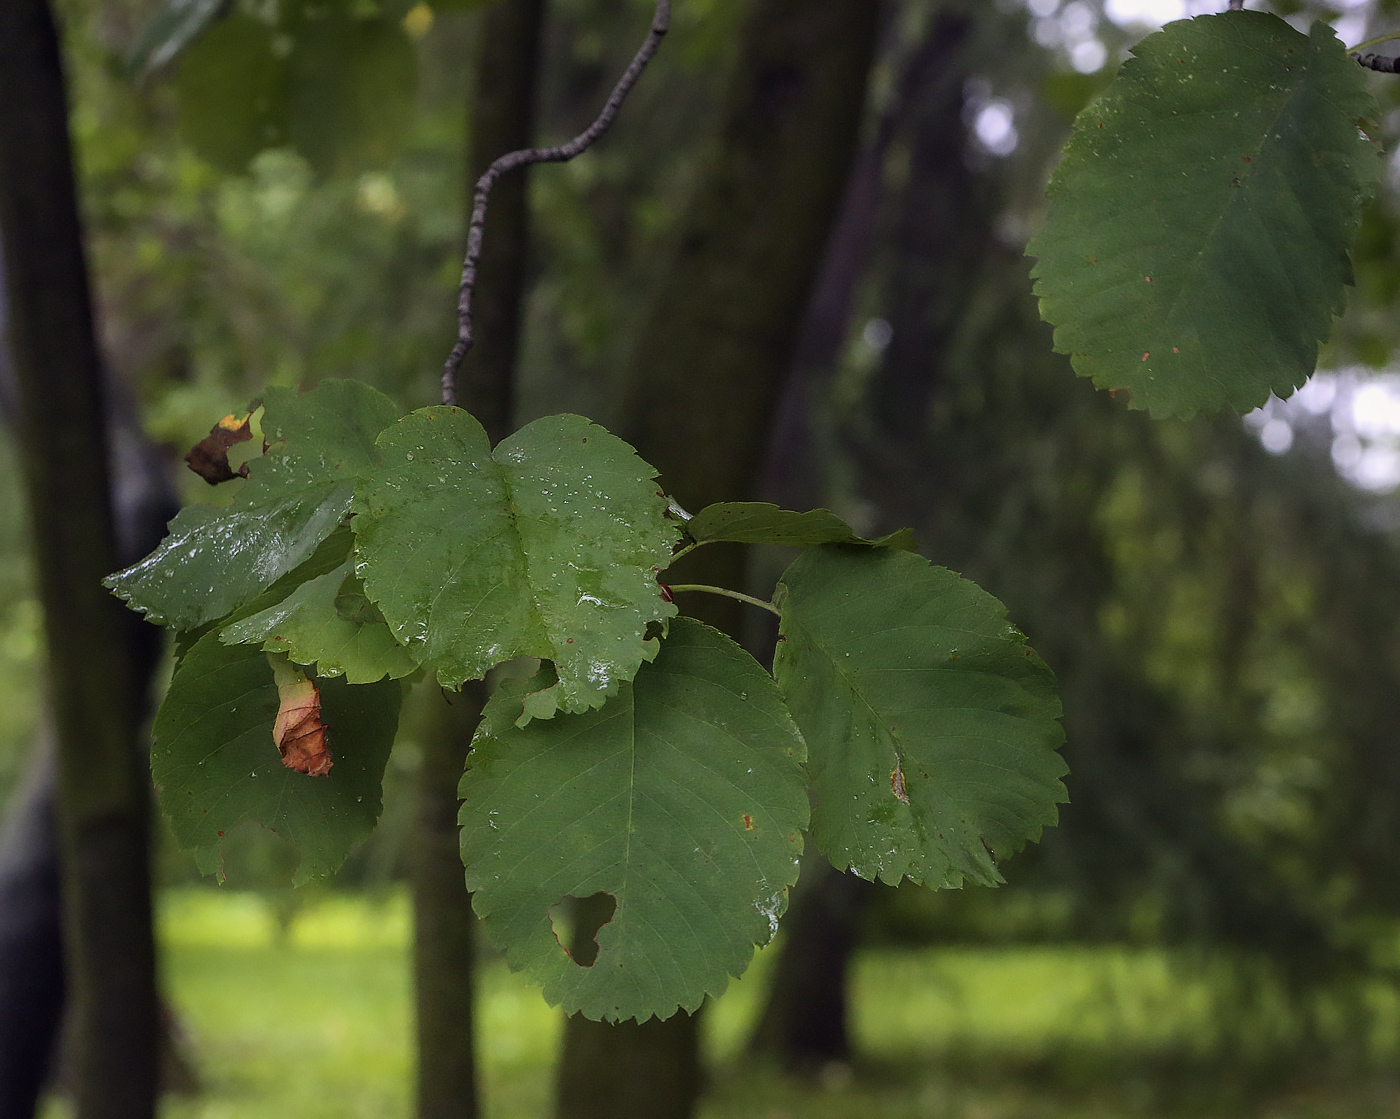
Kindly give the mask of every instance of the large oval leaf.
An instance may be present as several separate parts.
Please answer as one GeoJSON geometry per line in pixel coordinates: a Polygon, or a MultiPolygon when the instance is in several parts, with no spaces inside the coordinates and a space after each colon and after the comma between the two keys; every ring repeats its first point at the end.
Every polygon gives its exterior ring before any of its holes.
{"type": "Polygon", "coordinates": [[[1112,85],[1080,114],[1062,163],[1050,183],[1047,225],[1030,245],[1042,314],[1055,326],[1055,349],[1071,355],[1075,369],[1101,387],[1130,390],[1133,404],[1160,416],[1256,408],[1273,392],[1284,396],[1310,376],[1352,276],[1347,252],[1382,164],[1357,127],[1375,108],[1361,71],[1325,24],[1305,36],[1270,14],[1240,11],[1178,22],[1143,40],[1112,85]]]}
{"type": "Polygon", "coordinates": [[[218,872],[221,837],[241,823],[251,820],[280,834],[299,848],[302,856],[296,877],[298,883],[336,871],[353,845],[370,833],[380,814],[382,777],[396,731],[402,686],[396,682],[351,686],[342,679],[320,680],[321,712],[334,764],[326,776],[311,777],[285,768],[272,735],[280,700],[268,656],[254,645],[224,646],[216,632],[202,638],[179,663],[153,727],[152,773],[163,809],[182,848],[194,849],[204,873],[218,872]]]}
{"type": "Polygon", "coordinates": [[[422,409],[385,431],[379,441],[385,465],[365,476],[355,497],[358,574],[399,639],[421,663],[434,663],[440,683],[453,688],[518,655],[551,659],[558,671],[558,684],[528,701],[527,715],[538,717],[599,706],[655,652],[656,642],[645,635],[648,624],[674,616],[676,608],[665,600],[654,574],[667,563],[679,530],[666,514],[668,500],[656,490],[655,472],[623,441],[579,416],[552,416],[530,424],[492,450],[480,423],[460,408],[422,409]]]}
{"type": "Polygon", "coordinates": [[[370,387],[353,381],[326,381],[306,394],[275,388],[267,390],[263,428],[272,445],[267,454],[250,462],[250,479],[233,504],[224,508],[201,505],[187,507],[171,522],[170,533],[157,550],[135,565],[110,577],[105,583],[152,621],[181,630],[194,629],[230,614],[306,560],[349,514],[355,479],[376,457],[375,436],[399,416],[392,400],[370,387]]]}
{"type": "Polygon", "coordinates": [[[523,684],[506,688],[489,704],[461,785],[462,854],[476,910],[493,942],[505,951],[512,966],[544,986],[546,1000],[595,1019],[668,1017],[678,1006],[692,1011],[746,968],[755,945],[770,941],[796,875],[808,807],[801,764],[804,745],[769,676],[729,638],[697,622],[678,618],[658,657],[600,711],[517,727],[513,722],[523,684]],[[551,926],[550,909],[569,897],[582,898],[609,893],[617,903],[612,919],[598,931],[596,961],[586,967],[572,961],[551,926]]]}
{"type": "Polygon", "coordinates": [[[838,866],[894,884],[904,877],[933,886],[999,882],[995,859],[1009,855],[1057,820],[1056,805],[1065,800],[1059,704],[1053,675],[1006,619],[1004,606],[976,585],[909,552],[827,547],[807,552],[785,572],[776,597],[783,616],[773,673],[808,744],[810,777],[815,797],[811,832],[821,850],[838,866]]]}

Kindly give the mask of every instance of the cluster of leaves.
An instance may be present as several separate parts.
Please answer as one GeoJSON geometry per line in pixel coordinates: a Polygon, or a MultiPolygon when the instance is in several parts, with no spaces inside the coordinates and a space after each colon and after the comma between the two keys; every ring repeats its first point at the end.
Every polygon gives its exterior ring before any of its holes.
{"type": "MultiPolygon", "coordinates": [[[[301,847],[300,880],[330,872],[374,824],[403,681],[427,673],[449,690],[519,657],[539,662],[534,676],[503,683],[488,705],[461,785],[462,861],[488,934],[557,1004],[600,1019],[666,1015],[720,991],[776,929],[808,830],[825,855],[867,877],[945,885],[999,882],[996,863],[1054,822],[1063,795],[1059,706],[1052,675],[985,591],[914,554],[908,533],[865,542],[831,512],[793,513],[754,503],[713,506],[688,519],[657,487],[654,471],[618,438],[577,415],[539,419],[492,449],[479,423],[463,410],[435,406],[401,417],[388,398],[357,382],[329,381],[304,394],[272,388],[261,406],[264,453],[249,462],[246,481],[222,464],[238,494],[230,505],[185,508],[156,553],[108,581],[136,609],[179,632],[177,669],[155,724],[154,776],[177,838],[216,871],[220,837],[245,820],[276,830],[301,847]],[[770,606],[782,617],[772,675],[727,636],[678,614],[660,574],[679,553],[720,541],[777,543],[806,549],[783,576],[770,606]],[[550,920],[560,901],[601,893],[616,902],[591,966],[574,962],[550,920]]],[[[245,428],[226,420],[211,438],[225,452],[245,428]]]]}
{"type": "Polygon", "coordinates": [[[1307,36],[1266,12],[1235,11],[1178,22],[1143,40],[1108,89],[1079,115],[1063,161],[1050,183],[1047,225],[1030,247],[1043,316],[1056,326],[1055,346],[1100,387],[1129,392],[1132,405],[1164,417],[1260,406],[1272,392],[1284,397],[1311,375],[1352,276],[1348,252],[1381,169],[1378,147],[1366,139],[1377,111],[1363,72],[1326,24],[1316,23],[1307,36]]]}

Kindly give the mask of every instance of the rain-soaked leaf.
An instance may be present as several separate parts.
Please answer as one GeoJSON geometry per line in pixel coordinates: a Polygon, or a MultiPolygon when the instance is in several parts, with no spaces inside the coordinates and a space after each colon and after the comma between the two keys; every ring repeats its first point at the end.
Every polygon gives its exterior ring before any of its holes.
{"type": "Polygon", "coordinates": [[[341,679],[316,680],[328,750],[334,755],[334,768],[322,776],[310,776],[286,767],[273,732],[282,700],[267,653],[252,645],[225,646],[215,631],[200,639],[179,663],[153,727],[152,773],[163,809],[182,848],[195,850],[203,872],[218,873],[220,839],[248,820],[274,831],[300,848],[302,858],[296,882],[334,873],[352,847],[372,831],[382,808],[382,778],[397,725],[402,686],[397,682],[352,686],[341,679]]]}
{"type": "Polygon", "coordinates": [[[931,886],[1000,882],[995,859],[1007,857],[1057,821],[1057,804],[1065,801],[1059,703],[1053,675],[1006,619],[1003,604],[974,584],[913,554],[884,549],[825,547],[807,552],[786,571],[775,598],[783,614],[773,673],[808,744],[808,767],[814,794],[812,838],[836,866],[893,884],[905,876],[931,886]]]}
{"type": "Polygon", "coordinates": [[[838,543],[888,547],[909,551],[917,549],[912,530],[904,529],[877,539],[865,539],[858,536],[849,524],[828,509],[794,512],[768,503],[735,502],[716,504],[706,507],[685,523],[686,533],[697,543],[726,542],[804,547],[838,543]]]}
{"type": "Polygon", "coordinates": [[[600,710],[515,726],[525,682],[506,684],[488,706],[460,787],[463,861],[486,932],[515,968],[543,986],[547,1001],[594,1019],[669,1017],[678,1007],[693,1010],[745,969],[756,945],[770,941],[796,875],[808,810],[802,767],[803,743],[769,675],[732,640],[696,621],[676,619],[659,655],[600,710]],[[551,910],[571,897],[582,900],[600,892],[616,902],[611,919],[597,931],[595,959],[577,961],[564,949],[571,932],[551,925],[551,910]]]}
{"type": "Polygon", "coordinates": [[[461,409],[438,407],[417,411],[380,435],[383,466],[365,474],[355,494],[357,571],[394,633],[418,662],[435,666],[439,683],[453,688],[518,655],[551,660],[559,682],[528,700],[529,717],[598,707],[656,651],[657,641],[646,637],[647,625],[675,616],[676,608],[665,599],[654,575],[668,560],[680,530],[665,516],[668,503],[655,484],[655,472],[623,441],[579,416],[554,416],[533,422],[491,450],[482,425],[461,409]]]}
{"type": "Polygon", "coordinates": [[[106,579],[106,585],[152,621],[181,630],[194,629],[230,614],[305,561],[348,515],[356,477],[377,460],[374,437],[398,417],[398,409],[387,397],[368,386],[352,381],[327,381],[305,394],[274,388],[266,392],[263,428],[269,451],[250,463],[250,478],[229,507],[188,506],[171,522],[170,533],[155,552],[135,565],[106,579]]]}
{"type": "Polygon", "coordinates": [[[1111,86],[1084,109],[1048,191],[1050,205],[1045,227],[1029,246],[1042,313],[1055,327],[1055,348],[1071,356],[1076,371],[1105,389],[1130,390],[1132,405],[1162,417],[1262,406],[1271,391],[1284,398],[1310,375],[1352,278],[1348,253],[1366,201],[1382,168],[1379,153],[1358,130],[1358,121],[1376,114],[1364,74],[1327,26],[1318,22],[1307,37],[1270,13],[1235,11],[1174,23],[1141,41],[1111,86]]]}
{"type": "Polygon", "coordinates": [[[278,604],[224,628],[222,638],[226,644],[257,643],[265,650],[285,653],[295,664],[316,666],[316,674],[323,677],[344,675],[351,684],[371,683],[385,678],[398,679],[415,673],[419,665],[396,639],[379,610],[364,593],[359,579],[353,574],[353,561],[348,559],[332,572],[307,579],[278,604]]]}

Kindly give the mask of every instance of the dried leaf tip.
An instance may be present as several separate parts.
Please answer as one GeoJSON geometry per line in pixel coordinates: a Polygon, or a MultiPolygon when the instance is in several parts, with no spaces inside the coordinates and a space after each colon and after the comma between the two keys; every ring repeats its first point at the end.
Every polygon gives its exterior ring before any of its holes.
{"type": "Polygon", "coordinates": [[[249,468],[246,462],[235,471],[230,467],[229,452],[232,447],[241,442],[251,440],[251,412],[241,418],[231,414],[224,417],[211,429],[209,435],[195,445],[185,457],[189,468],[213,486],[239,477],[248,478],[249,468]]]}
{"type": "Polygon", "coordinates": [[[279,707],[273,729],[273,739],[286,767],[309,776],[326,776],[333,765],[327,742],[327,729],[320,719],[321,699],[315,681],[309,678],[283,655],[269,655],[279,693],[279,707]]]}

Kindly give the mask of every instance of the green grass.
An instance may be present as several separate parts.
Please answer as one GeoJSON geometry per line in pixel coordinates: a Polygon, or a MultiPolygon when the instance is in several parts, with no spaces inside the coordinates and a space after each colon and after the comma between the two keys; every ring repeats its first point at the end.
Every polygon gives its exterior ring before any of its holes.
{"type": "MultiPolygon", "coordinates": [[[[861,1055],[853,1069],[833,1068],[804,1084],[742,1062],[742,1040],[761,999],[769,953],[706,1012],[704,1043],[713,1078],[701,1119],[864,1119],[1156,1119],[1215,1116],[1267,1119],[1379,1119],[1400,1114],[1400,1091],[1392,1081],[1270,1061],[1265,1051],[1246,1061],[1221,1053],[1221,1020],[1205,981],[1188,981],[1156,950],[1037,948],[879,950],[861,955],[854,976],[855,1030],[861,1055]]],[[[255,894],[192,887],[166,893],[159,914],[166,979],[204,1083],[198,1095],[167,1101],[162,1119],[405,1119],[410,1114],[411,1044],[410,920],[405,896],[312,895],[281,932],[274,906],[255,894]]],[[[496,959],[483,962],[478,1043],[489,1119],[547,1118],[560,1017],[496,959]]],[[[1375,1041],[1396,1055],[1393,999],[1387,1032],[1375,1041]]],[[[1272,1021],[1266,1005],[1259,1026],[1272,1021]]]]}

